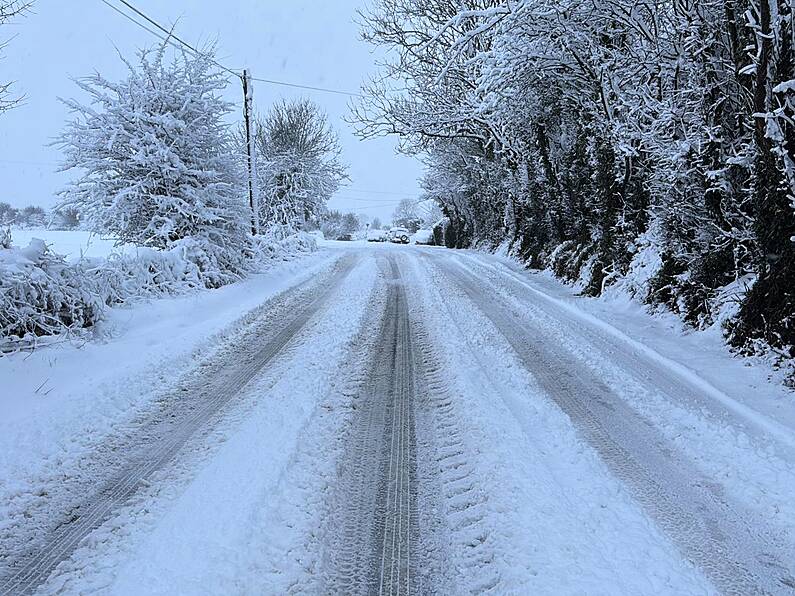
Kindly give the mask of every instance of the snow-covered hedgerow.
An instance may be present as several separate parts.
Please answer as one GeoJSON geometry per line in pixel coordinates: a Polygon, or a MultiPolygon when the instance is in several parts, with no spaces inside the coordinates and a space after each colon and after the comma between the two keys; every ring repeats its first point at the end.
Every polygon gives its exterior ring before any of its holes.
{"type": "Polygon", "coordinates": [[[13,247],[7,240],[0,245],[0,353],[33,347],[42,343],[42,338],[80,333],[100,321],[108,307],[137,299],[173,295],[199,289],[216,287],[239,280],[243,275],[265,269],[272,262],[289,259],[316,249],[314,238],[305,234],[297,234],[278,240],[265,236],[251,240],[247,248],[243,267],[238,274],[218,265],[218,255],[207,251],[204,243],[186,239],[167,250],[141,248],[133,255],[114,254],[107,258],[82,259],[71,263],[49,249],[43,240],[33,239],[26,248],[13,247]]]}
{"type": "Polygon", "coordinates": [[[104,307],[103,300],[87,282],[82,265],[69,265],[62,256],[53,254],[41,239],[33,239],[27,248],[0,248],[0,351],[5,351],[14,347],[34,343],[36,337],[53,335],[69,329],[78,329],[92,326],[100,317],[104,307]]]}
{"type": "Polygon", "coordinates": [[[485,3],[442,3],[431,1],[375,0],[362,15],[363,37],[388,55],[380,74],[408,82],[399,90],[379,82],[367,85],[353,105],[351,119],[362,137],[399,134],[403,150],[421,156],[426,166],[423,198],[437,200],[447,218],[445,244],[458,247],[511,243],[516,254],[531,267],[551,267],[559,275],[582,284],[583,293],[596,296],[635,272],[642,274],[643,288],[630,279],[634,293],[650,303],[669,308],[699,328],[724,319],[723,296],[742,293],[726,329],[730,344],[747,352],[766,342],[795,362],[795,136],[794,22],[791,1],[729,2],[722,0],[666,2],[551,0],[501,0],[485,3]],[[645,258],[659,261],[654,276],[651,268],[645,258]]]}

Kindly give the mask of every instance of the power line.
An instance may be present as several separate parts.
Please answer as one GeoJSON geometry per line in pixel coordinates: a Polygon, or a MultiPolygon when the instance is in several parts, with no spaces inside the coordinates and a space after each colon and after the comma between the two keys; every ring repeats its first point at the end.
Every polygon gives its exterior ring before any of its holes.
{"type": "Polygon", "coordinates": [[[344,199],[356,202],[362,202],[369,203],[375,205],[380,204],[385,205],[396,204],[400,203],[404,199],[393,199],[381,200],[369,198],[355,197],[335,194],[331,198],[340,199],[344,199]]]}
{"type": "Polygon", "coordinates": [[[162,35],[151,29],[114,5],[107,0],[99,0],[116,12],[148,32],[176,48],[178,47],[171,39],[162,35]]]}
{"type": "Polygon", "coordinates": [[[372,205],[370,206],[360,207],[350,208],[350,211],[359,211],[373,209],[381,209],[385,207],[378,205],[372,205]]]}
{"type": "Polygon", "coordinates": [[[353,97],[363,97],[360,93],[351,92],[326,88],[293,83],[284,82],[275,80],[253,77],[251,77],[252,80],[265,83],[282,86],[323,92],[348,96],[353,97]]]}
{"type": "MultiPolygon", "coordinates": [[[[129,20],[158,38],[174,45],[170,40],[174,40],[196,55],[208,57],[206,53],[201,52],[194,47],[177,36],[173,32],[162,25],[126,0],[117,0],[125,6],[167,35],[166,39],[160,34],[148,27],[106,0],[100,0],[105,4],[129,20]]],[[[361,94],[342,90],[301,84],[271,79],[251,77],[252,80],[269,84],[341,95],[361,98],[361,94]]],[[[243,78],[242,74],[221,64],[211,57],[210,59],[217,67],[239,78],[243,78]]]]}
{"type": "Polygon", "coordinates": [[[134,12],[159,29],[171,38],[172,38],[186,47],[196,54],[202,55],[199,51],[173,33],[173,30],[169,30],[148,16],[130,3],[125,0],[117,0],[134,12]]]}
{"type": "Polygon", "coordinates": [[[165,33],[170,39],[174,39],[192,52],[198,56],[208,57],[216,66],[236,76],[240,77],[243,76],[233,70],[226,67],[207,55],[207,54],[198,50],[190,44],[184,41],[170,30],[161,25],[156,21],[148,16],[129,2],[126,0],[117,0],[125,6],[165,33]]]}

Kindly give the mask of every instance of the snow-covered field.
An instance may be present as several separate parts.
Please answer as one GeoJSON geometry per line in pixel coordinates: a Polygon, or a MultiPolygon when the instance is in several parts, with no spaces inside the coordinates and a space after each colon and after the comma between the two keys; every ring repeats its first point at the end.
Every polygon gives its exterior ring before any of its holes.
{"type": "Polygon", "coordinates": [[[112,310],[96,341],[60,345],[0,359],[0,467],[0,594],[36,587],[45,594],[357,593],[375,589],[444,594],[647,594],[786,593],[793,589],[795,411],[791,392],[767,378],[768,370],[731,357],[715,333],[685,334],[673,318],[649,315],[631,302],[584,299],[546,274],[526,272],[507,259],[473,252],[383,244],[324,242],[320,251],[229,287],[112,310]]]}
{"type": "Polygon", "coordinates": [[[76,230],[72,231],[64,231],[41,229],[11,229],[12,243],[18,247],[26,247],[32,238],[43,239],[53,252],[64,255],[71,261],[82,257],[106,257],[113,252],[127,254],[134,253],[135,247],[122,245],[116,247],[113,239],[103,238],[89,232],[76,230]]]}

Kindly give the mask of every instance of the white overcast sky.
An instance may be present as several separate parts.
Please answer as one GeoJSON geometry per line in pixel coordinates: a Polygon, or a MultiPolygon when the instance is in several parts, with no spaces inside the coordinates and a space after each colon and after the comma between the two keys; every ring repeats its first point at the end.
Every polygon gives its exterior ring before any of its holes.
{"type": "MultiPolygon", "coordinates": [[[[97,71],[112,79],[124,76],[124,68],[114,48],[131,57],[137,48],[156,43],[156,39],[97,0],[36,0],[33,13],[0,30],[0,40],[13,36],[0,63],[0,80],[14,80],[14,92],[27,96],[24,104],[0,117],[0,200],[19,206],[29,204],[52,206],[68,175],[54,172],[61,157],[57,149],[46,146],[61,130],[69,115],[57,97],[84,98],[71,79],[97,71]]],[[[361,83],[375,68],[371,47],[360,40],[355,10],[364,3],[358,0],[229,0],[225,2],[176,0],[135,0],[136,7],[167,26],[177,21],[176,33],[184,40],[198,44],[217,39],[219,61],[233,68],[249,67],[254,76],[357,92],[361,83]]],[[[277,98],[307,96],[323,106],[341,139],[344,160],[350,167],[351,183],[332,199],[330,206],[388,220],[394,206],[401,198],[416,198],[421,167],[417,160],[395,153],[395,138],[359,141],[342,119],[348,112],[346,96],[296,90],[255,82],[255,103],[262,112],[277,98]]],[[[232,81],[228,90],[228,99],[239,101],[238,83],[232,81]]]]}

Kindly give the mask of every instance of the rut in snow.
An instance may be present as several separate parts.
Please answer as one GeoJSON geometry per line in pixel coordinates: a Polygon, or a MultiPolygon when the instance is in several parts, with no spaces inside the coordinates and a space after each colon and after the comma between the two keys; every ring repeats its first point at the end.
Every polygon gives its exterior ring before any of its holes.
{"type": "Polygon", "coordinates": [[[494,325],[506,339],[521,360],[552,399],[567,415],[616,476],[625,483],[649,514],[672,539],[686,557],[701,569],[721,593],[734,595],[755,594],[791,594],[795,586],[791,559],[782,541],[762,520],[728,498],[717,486],[702,475],[662,437],[609,388],[556,343],[544,329],[532,327],[486,289],[484,282],[460,266],[437,261],[442,270],[494,325]]]}
{"type": "Polygon", "coordinates": [[[336,503],[336,514],[340,517],[335,544],[331,551],[331,568],[327,588],[329,593],[398,595],[418,592],[416,552],[418,548],[415,421],[414,412],[418,382],[416,357],[411,335],[406,294],[397,264],[390,258],[388,275],[386,308],[379,333],[379,338],[350,438],[351,444],[341,463],[340,491],[336,503]]]}
{"type": "Polygon", "coordinates": [[[71,556],[85,537],[104,522],[120,507],[156,472],[168,464],[194,435],[212,423],[228,403],[265,367],[272,361],[325,305],[355,265],[357,259],[346,257],[328,274],[306,283],[257,309],[237,344],[201,363],[191,378],[182,379],[175,391],[165,395],[147,419],[137,421],[125,436],[112,438],[100,448],[83,478],[65,479],[56,495],[33,515],[21,515],[0,538],[0,544],[7,554],[3,555],[0,579],[0,594],[24,594],[33,592],[50,574],[59,563],[71,556]]]}
{"type": "Polygon", "coordinates": [[[388,279],[386,306],[367,378],[358,401],[349,439],[349,447],[339,463],[340,477],[331,508],[331,544],[327,544],[329,564],[325,593],[396,595],[450,593],[456,591],[457,573],[446,566],[446,553],[452,544],[466,544],[466,552],[460,553],[478,572],[477,580],[466,586],[465,592],[477,594],[493,591],[500,582],[499,572],[491,565],[494,558],[483,491],[478,487],[461,434],[455,397],[449,393],[447,373],[436,359],[433,344],[423,324],[423,303],[414,301],[414,293],[403,276],[393,254],[383,272],[388,279]]]}

